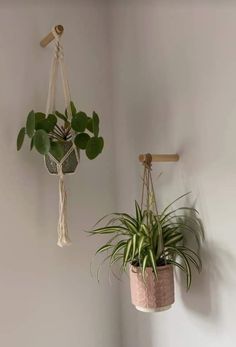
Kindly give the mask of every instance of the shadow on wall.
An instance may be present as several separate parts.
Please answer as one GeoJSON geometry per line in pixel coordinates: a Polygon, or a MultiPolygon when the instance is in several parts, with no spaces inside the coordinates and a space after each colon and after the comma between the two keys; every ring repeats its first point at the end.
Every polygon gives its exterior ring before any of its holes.
{"type": "Polygon", "coordinates": [[[182,301],[186,308],[191,311],[208,319],[210,323],[215,324],[219,323],[221,316],[220,297],[221,287],[234,285],[235,274],[233,273],[236,263],[236,259],[226,250],[222,248],[213,241],[205,240],[205,242],[202,246],[201,251],[201,256],[203,267],[199,276],[193,268],[193,275],[191,288],[188,292],[185,290],[186,286],[186,279],[183,273],[181,273],[177,280],[180,284],[182,301]]]}
{"type": "MultiPolygon", "coordinates": [[[[127,347],[127,346],[131,347],[142,347],[146,346],[150,347],[154,347],[153,338],[153,330],[152,321],[154,313],[153,314],[145,313],[139,311],[132,305],[131,300],[129,279],[128,275],[124,276],[121,282],[122,297],[121,306],[122,304],[122,309],[125,314],[121,321],[122,327],[122,333],[123,337],[122,346],[127,347]]],[[[155,326],[155,331],[157,328],[155,326]]]]}

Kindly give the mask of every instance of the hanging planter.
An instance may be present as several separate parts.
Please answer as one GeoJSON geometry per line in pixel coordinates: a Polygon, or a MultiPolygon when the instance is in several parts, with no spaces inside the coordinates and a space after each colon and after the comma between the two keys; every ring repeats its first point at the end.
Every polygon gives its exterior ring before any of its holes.
{"type": "Polygon", "coordinates": [[[110,235],[110,239],[98,249],[96,253],[107,253],[105,259],[110,261],[110,267],[117,263],[121,263],[121,272],[129,270],[131,294],[131,299],[134,306],[139,310],[145,312],[156,312],[165,310],[171,307],[174,302],[174,286],[173,267],[178,268],[184,272],[186,276],[186,286],[188,290],[191,285],[192,271],[191,264],[199,271],[201,270],[201,260],[198,253],[192,248],[186,246],[186,237],[191,240],[191,244],[196,246],[199,250],[200,243],[204,237],[201,224],[197,216],[197,212],[194,208],[182,207],[172,209],[173,205],[187,194],[180,197],[170,204],[161,212],[158,212],[151,173],[151,159],[148,155],[144,162],[144,168],[142,198],[141,206],[135,201],[135,216],[125,213],[114,213],[109,217],[104,217],[101,221],[108,218],[106,226],[94,229],[90,233],[93,235],[110,235]]]}
{"type": "Polygon", "coordinates": [[[45,39],[41,41],[41,45],[45,46],[50,40],[55,39],[55,51],[53,55],[50,76],[46,113],[30,111],[27,118],[25,126],[20,129],[17,139],[17,150],[20,150],[23,144],[25,136],[29,137],[30,141],[30,150],[34,149],[40,154],[44,156],[45,163],[49,173],[59,175],[59,210],[58,233],[58,245],[62,247],[70,244],[66,216],[66,201],[67,199],[64,180],[64,175],[74,173],[78,167],[80,155],[80,151],[85,151],[87,158],[91,160],[96,158],[102,152],[104,144],[104,140],[99,134],[99,118],[96,112],[93,112],[92,116],[88,116],[85,112],[78,110],[75,105],[71,100],[70,91],[65,69],[64,60],[63,48],[60,41],[60,36],[56,29],[61,26],[57,26],[52,31],[45,39]],[[65,112],[59,112],[55,107],[55,97],[57,76],[60,69],[64,95],[65,107],[65,112]]]}
{"type": "Polygon", "coordinates": [[[174,302],[174,282],[173,269],[172,265],[166,265],[157,267],[158,279],[156,277],[151,267],[147,267],[145,271],[145,283],[142,275],[142,267],[130,266],[130,277],[131,299],[134,306],[139,310],[145,312],[156,312],[166,310],[170,308],[174,302]]]}
{"type": "Polygon", "coordinates": [[[79,148],[74,146],[72,141],[68,141],[64,143],[62,143],[61,155],[60,153],[54,153],[50,152],[47,154],[45,154],[45,163],[48,170],[50,174],[59,174],[58,169],[57,162],[61,162],[62,158],[65,158],[62,164],[62,170],[63,174],[70,174],[75,172],[79,162],[79,148]]]}

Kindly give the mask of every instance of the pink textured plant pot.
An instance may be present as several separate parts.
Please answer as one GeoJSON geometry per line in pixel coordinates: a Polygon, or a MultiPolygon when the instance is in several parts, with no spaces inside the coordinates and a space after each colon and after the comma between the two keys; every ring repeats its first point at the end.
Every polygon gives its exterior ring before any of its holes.
{"type": "Polygon", "coordinates": [[[132,266],[130,268],[130,280],[131,296],[132,304],[139,310],[145,312],[156,312],[165,310],[169,309],[174,302],[174,284],[173,267],[170,265],[163,266],[157,267],[158,278],[156,278],[154,273],[151,267],[148,267],[145,271],[145,284],[142,276],[142,272],[141,268],[132,266]]]}

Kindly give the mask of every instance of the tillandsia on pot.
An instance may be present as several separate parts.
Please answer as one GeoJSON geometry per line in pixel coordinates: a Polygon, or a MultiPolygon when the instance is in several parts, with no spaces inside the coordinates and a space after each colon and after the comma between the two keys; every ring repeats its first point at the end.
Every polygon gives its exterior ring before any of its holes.
{"type": "MultiPolygon", "coordinates": [[[[186,207],[172,208],[175,203],[189,193],[187,193],[177,199],[170,204],[160,213],[150,208],[151,203],[144,209],[135,201],[135,215],[124,213],[114,213],[101,219],[98,223],[108,217],[108,221],[104,227],[97,228],[89,232],[93,235],[111,235],[112,237],[103,245],[97,250],[96,254],[102,253],[106,253],[105,260],[109,260],[110,267],[119,262],[121,263],[121,272],[125,272],[130,264],[130,282],[132,302],[137,309],[146,312],[152,312],[161,311],[170,308],[174,301],[174,286],[173,267],[179,268],[186,276],[186,286],[188,290],[191,286],[192,274],[192,264],[200,273],[202,265],[199,254],[200,244],[204,237],[202,225],[198,217],[198,211],[194,208],[186,207]],[[187,241],[191,241],[192,247],[187,247],[187,241]]],[[[155,200],[155,195],[148,192],[148,200],[155,200]]]]}
{"type": "Polygon", "coordinates": [[[71,101],[69,106],[63,114],[58,111],[56,111],[52,114],[47,115],[41,112],[35,112],[33,111],[29,112],[26,123],[26,126],[20,129],[17,139],[17,150],[20,150],[23,144],[25,136],[26,134],[30,139],[30,151],[34,148],[41,154],[44,155],[50,154],[59,161],[63,158],[65,151],[65,143],[74,143],[77,149],[84,150],[88,158],[92,160],[98,156],[102,151],[104,146],[104,142],[103,138],[99,136],[99,118],[96,112],[94,112],[91,118],[84,112],[77,110],[73,102],[71,101]],[[72,117],[68,117],[70,113],[72,117]]]}

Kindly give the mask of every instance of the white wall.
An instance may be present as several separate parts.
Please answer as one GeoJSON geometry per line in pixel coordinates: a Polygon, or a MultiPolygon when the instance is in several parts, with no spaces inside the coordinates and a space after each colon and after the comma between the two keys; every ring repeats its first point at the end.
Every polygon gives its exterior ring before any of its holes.
{"type": "Polygon", "coordinates": [[[236,107],[235,99],[236,83],[236,4],[232,1],[155,0],[99,1],[60,1],[0,0],[0,110],[2,118],[0,133],[1,162],[0,187],[1,231],[0,256],[0,346],[9,347],[69,346],[140,347],[146,345],[151,347],[194,346],[234,346],[235,278],[235,232],[236,166],[234,160],[235,149],[236,107]],[[154,166],[154,177],[163,172],[157,183],[159,207],[185,192],[192,190],[192,199],[201,214],[207,234],[207,242],[203,251],[204,270],[200,278],[196,273],[191,291],[186,294],[178,278],[176,286],[176,303],[171,311],[154,315],[138,313],[131,305],[127,277],[122,280],[119,299],[118,284],[114,281],[110,287],[105,273],[100,286],[90,275],[90,262],[98,241],[85,236],[83,230],[88,228],[102,215],[117,208],[133,210],[133,199],[139,198],[141,168],[137,160],[138,153],[178,152],[182,157],[179,163],[154,166]],[[28,111],[33,107],[37,110],[44,109],[47,91],[48,77],[52,46],[42,50],[38,41],[57,22],[65,25],[64,43],[73,99],[86,111],[96,110],[102,117],[102,129],[106,142],[106,149],[100,158],[92,162],[82,159],[78,173],[67,178],[69,197],[69,218],[72,246],[60,250],[56,245],[57,204],[58,200],[57,179],[48,175],[43,166],[42,159],[35,153],[29,153],[26,147],[18,154],[15,148],[16,135],[28,111]]]}
{"type": "Polygon", "coordinates": [[[106,275],[100,286],[90,274],[90,263],[97,241],[87,237],[82,231],[90,228],[100,216],[114,209],[113,178],[113,145],[111,132],[110,59],[108,36],[108,9],[104,1],[20,1],[0,1],[0,111],[1,117],[0,140],[0,156],[1,160],[0,191],[1,240],[0,245],[0,345],[6,347],[35,347],[68,346],[72,347],[119,346],[119,312],[117,299],[117,285],[110,287],[106,275]],[[36,153],[30,153],[27,144],[21,152],[16,153],[16,138],[18,130],[23,124],[30,109],[45,110],[52,46],[44,49],[39,46],[39,40],[49,31],[52,26],[59,23],[65,25],[64,43],[66,60],[73,98],[84,111],[91,112],[95,109],[101,116],[103,134],[106,140],[106,147],[99,159],[89,162],[82,154],[81,165],[76,175],[67,178],[70,235],[73,243],[70,247],[61,249],[56,246],[56,231],[58,212],[58,184],[57,177],[49,176],[44,167],[42,158],[36,153]]]}
{"type": "Polygon", "coordinates": [[[236,283],[235,268],[236,164],[235,158],[236,154],[236,46],[235,42],[236,24],[236,3],[232,1],[193,1],[189,0],[169,1],[149,1],[113,1],[111,8],[111,26],[113,69],[113,113],[115,117],[116,163],[118,205],[121,210],[133,208],[133,200],[140,197],[139,190],[141,169],[137,159],[138,153],[180,153],[181,159],[179,163],[153,165],[154,177],[163,172],[160,180],[156,180],[159,206],[163,205],[185,192],[192,190],[192,197],[190,202],[195,203],[200,213],[206,230],[207,242],[203,251],[204,270],[201,276],[195,275],[191,291],[187,295],[181,287],[178,279],[176,286],[176,302],[172,310],[163,313],[150,315],[139,313],[130,306],[128,280],[124,278],[121,288],[123,347],[157,346],[162,347],[213,346],[234,346],[236,335],[234,323],[236,306],[235,287],[236,283]]]}

